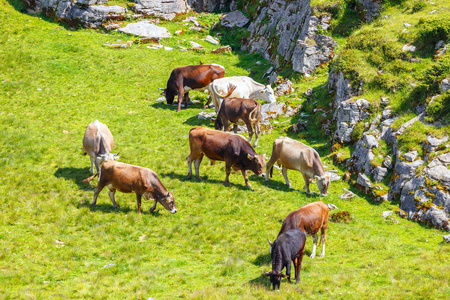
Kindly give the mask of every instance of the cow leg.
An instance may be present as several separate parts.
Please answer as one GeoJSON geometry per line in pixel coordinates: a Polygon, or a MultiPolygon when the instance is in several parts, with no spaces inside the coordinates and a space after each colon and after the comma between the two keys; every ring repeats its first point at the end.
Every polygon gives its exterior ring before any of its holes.
{"type": "Polygon", "coordinates": [[[110,189],[109,196],[113,204],[114,208],[116,208],[116,209],[120,207],[116,204],[115,199],[115,195],[116,189],[110,189]]]}
{"type": "Polygon", "coordinates": [[[178,95],[177,99],[178,103],[177,111],[178,113],[181,109],[181,105],[182,99],[184,95],[184,87],[183,89],[182,87],[178,89],[178,95]]]}
{"type": "Polygon", "coordinates": [[[91,174],[94,174],[94,160],[91,156],[90,158],[91,166],[90,170],[91,174]]]}
{"type": "Polygon", "coordinates": [[[136,193],[136,197],[138,210],[139,214],[141,214],[141,201],[142,195],[138,193],[136,193]]]}
{"type": "Polygon", "coordinates": [[[303,248],[300,253],[300,256],[295,260],[297,260],[297,264],[295,267],[295,263],[294,261],[295,270],[295,274],[296,284],[298,284],[300,280],[300,273],[301,269],[302,261],[304,254],[304,248],[303,248]]]}
{"type": "Polygon", "coordinates": [[[233,124],[233,130],[236,135],[238,130],[238,125],[237,124],[233,124]]]}
{"type": "MultiPolygon", "coordinates": [[[[249,135],[249,139],[248,140],[250,144],[253,136],[253,130],[252,125],[250,121],[247,121],[245,122],[248,130],[249,135]]],[[[253,146],[255,146],[254,144],[253,146]]]]}
{"type": "Polygon", "coordinates": [[[155,198],[154,203],[150,210],[151,214],[155,209],[157,204],[157,200],[155,198]]]}
{"type": "Polygon", "coordinates": [[[255,125],[255,138],[254,145],[252,146],[256,147],[257,145],[260,133],[260,127],[259,122],[256,122],[255,125]]]}
{"type": "Polygon", "coordinates": [[[187,178],[190,179],[191,179],[192,175],[192,161],[193,161],[191,157],[191,153],[187,158],[188,169],[188,173],[187,178]]]}
{"type": "Polygon", "coordinates": [[[225,165],[226,172],[226,176],[224,184],[225,186],[229,186],[229,176],[231,172],[231,163],[230,165],[227,161],[225,165]]]}
{"type": "Polygon", "coordinates": [[[269,174],[271,174],[271,170],[276,162],[278,158],[275,157],[274,153],[272,153],[271,159],[269,161],[266,165],[266,172],[265,181],[269,181],[269,174]]]}
{"type": "Polygon", "coordinates": [[[247,170],[243,169],[241,170],[244,177],[245,183],[247,187],[251,187],[251,183],[250,185],[247,175],[247,170]]]}
{"type": "Polygon", "coordinates": [[[292,186],[289,181],[287,174],[287,168],[284,166],[282,166],[282,173],[285,179],[286,184],[290,189],[292,186]]]}
{"type": "Polygon", "coordinates": [[[325,230],[323,226],[321,229],[321,237],[322,247],[322,251],[320,255],[320,257],[324,257],[325,255],[325,250],[326,234],[326,228],[325,230]]]}
{"type": "Polygon", "coordinates": [[[184,97],[183,95],[183,99],[185,103],[185,107],[186,109],[190,100],[189,96],[189,92],[185,92],[184,97]]]}
{"type": "Polygon", "coordinates": [[[291,284],[291,278],[290,280],[291,270],[291,263],[289,260],[289,262],[286,266],[286,274],[288,282],[289,283],[291,284]]]}
{"type": "Polygon", "coordinates": [[[201,162],[203,158],[203,153],[201,156],[194,161],[194,165],[195,169],[196,177],[198,180],[202,180],[201,179],[199,175],[199,169],[201,162]]]}
{"type": "Polygon", "coordinates": [[[306,194],[309,195],[311,194],[309,187],[310,181],[309,182],[309,178],[306,174],[302,173],[303,179],[304,177],[305,184],[304,188],[306,188],[306,194]]]}
{"type": "Polygon", "coordinates": [[[105,186],[106,184],[103,182],[101,176],[98,182],[97,186],[94,190],[94,196],[92,204],[92,206],[96,207],[96,202],[99,194],[105,186]]]}
{"type": "Polygon", "coordinates": [[[203,108],[204,109],[208,108],[212,100],[212,98],[210,94],[208,100],[206,103],[203,108]]]}
{"type": "Polygon", "coordinates": [[[316,249],[318,238],[318,236],[316,232],[313,237],[313,247],[312,252],[310,258],[314,258],[315,257],[316,249]]]}

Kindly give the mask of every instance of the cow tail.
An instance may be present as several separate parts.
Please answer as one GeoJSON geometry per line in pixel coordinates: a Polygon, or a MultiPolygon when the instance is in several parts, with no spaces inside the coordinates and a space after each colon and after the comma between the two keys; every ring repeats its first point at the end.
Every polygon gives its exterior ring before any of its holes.
{"type": "Polygon", "coordinates": [[[88,183],[92,180],[97,176],[98,176],[98,173],[95,174],[87,178],[82,181],[84,183],[88,183]]]}
{"type": "Polygon", "coordinates": [[[257,104],[255,108],[250,112],[249,117],[250,118],[250,122],[253,123],[257,122],[260,116],[261,110],[261,106],[258,101],[257,104]]]}
{"type": "Polygon", "coordinates": [[[273,176],[273,165],[272,165],[269,171],[270,175],[270,178],[274,177],[273,176]]]}

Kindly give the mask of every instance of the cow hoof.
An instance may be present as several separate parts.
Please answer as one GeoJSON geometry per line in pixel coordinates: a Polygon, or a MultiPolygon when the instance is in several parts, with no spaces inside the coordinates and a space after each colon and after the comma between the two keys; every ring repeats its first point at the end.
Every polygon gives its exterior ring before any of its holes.
{"type": "Polygon", "coordinates": [[[247,187],[250,188],[253,186],[250,184],[248,184],[247,187]]]}
{"type": "Polygon", "coordinates": [[[315,258],[315,254],[311,254],[310,258],[315,258]]]}
{"type": "Polygon", "coordinates": [[[225,186],[230,186],[230,183],[225,182],[224,185],[225,186]]]}
{"type": "Polygon", "coordinates": [[[189,180],[192,178],[192,174],[188,174],[187,176],[187,180],[188,178],[189,180]]]}

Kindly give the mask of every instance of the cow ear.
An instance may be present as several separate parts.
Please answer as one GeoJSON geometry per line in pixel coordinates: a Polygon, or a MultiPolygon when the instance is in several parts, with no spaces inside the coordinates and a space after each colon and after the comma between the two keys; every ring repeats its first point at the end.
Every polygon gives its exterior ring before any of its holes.
{"type": "Polygon", "coordinates": [[[313,177],[317,180],[321,180],[322,178],[320,176],[316,175],[313,177]]]}
{"type": "Polygon", "coordinates": [[[283,274],[279,274],[284,278],[288,277],[290,276],[283,274]]]}

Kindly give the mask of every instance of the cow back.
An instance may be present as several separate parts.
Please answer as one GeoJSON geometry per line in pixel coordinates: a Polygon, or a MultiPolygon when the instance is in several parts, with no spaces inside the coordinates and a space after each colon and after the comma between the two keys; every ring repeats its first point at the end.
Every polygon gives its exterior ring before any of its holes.
{"type": "Polygon", "coordinates": [[[283,222],[282,226],[279,233],[279,236],[290,229],[299,228],[309,235],[316,234],[322,227],[327,226],[328,222],[328,214],[329,210],[327,206],[321,201],[310,203],[289,214],[288,215],[283,222]]]}

